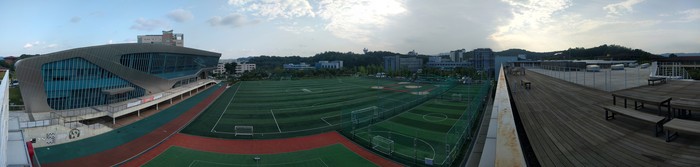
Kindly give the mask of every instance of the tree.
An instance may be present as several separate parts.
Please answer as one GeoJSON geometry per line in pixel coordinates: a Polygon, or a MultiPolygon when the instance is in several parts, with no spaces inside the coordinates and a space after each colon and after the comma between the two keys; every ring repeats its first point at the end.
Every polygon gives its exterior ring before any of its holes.
{"type": "Polygon", "coordinates": [[[678,56],[674,54],[670,54],[669,57],[669,58],[673,58],[678,57],[678,56]]]}
{"type": "Polygon", "coordinates": [[[233,62],[229,63],[224,64],[224,67],[227,73],[231,74],[235,73],[235,68],[236,70],[237,63],[233,62]]]}

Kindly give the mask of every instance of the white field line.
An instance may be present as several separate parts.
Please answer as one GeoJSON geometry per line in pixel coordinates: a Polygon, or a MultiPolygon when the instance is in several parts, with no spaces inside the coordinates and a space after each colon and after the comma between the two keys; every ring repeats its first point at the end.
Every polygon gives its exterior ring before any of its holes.
{"type": "Polygon", "coordinates": [[[233,101],[237,92],[243,83],[244,82],[240,82],[240,83],[237,88],[232,97],[229,101],[226,107],[220,116],[215,124],[210,131],[211,132],[216,132],[215,129],[221,119],[227,110],[227,109],[229,106],[233,101]]]}
{"type": "MultiPolygon", "coordinates": [[[[227,166],[254,166],[252,165],[242,164],[228,163],[224,163],[211,161],[201,160],[194,160],[188,165],[189,167],[196,166],[201,163],[203,165],[208,166],[210,166],[205,164],[211,164],[227,166]]],[[[315,159],[310,159],[299,161],[287,162],[283,163],[265,164],[261,164],[258,166],[275,166],[286,165],[297,164],[305,162],[320,161],[325,165],[327,166],[324,161],[320,158],[313,158],[315,159]]]]}
{"type": "Polygon", "coordinates": [[[276,124],[276,126],[277,126],[280,133],[282,132],[280,127],[277,121],[273,111],[271,109],[270,111],[276,124]]]}

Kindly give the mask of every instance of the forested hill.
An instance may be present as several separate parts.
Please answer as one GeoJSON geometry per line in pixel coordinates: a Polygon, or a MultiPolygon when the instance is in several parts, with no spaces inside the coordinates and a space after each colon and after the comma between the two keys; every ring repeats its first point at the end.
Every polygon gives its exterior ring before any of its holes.
{"type": "MultiPolygon", "coordinates": [[[[645,62],[665,58],[639,49],[633,49],[617,45],[603,45],[591,48],[576,47],[561,51],[543,52],[533,52],[522,49],[510,49],[493,53],[498,56],[516,56],[522,54],[527,55],[527,58],[533,60],[575,60],[593,59],[616,60],[637,60],[645,62]]],[[[383,57],[388,56],[405,56],[407,55],[385,51],[375,51],[364,54],[360,54],[349,52],[345,53],[341,52],[327,51],[310,57],[290,56],[259,56],[250,58],[248,62],[256,64],[257,68],[264,69],[268,69],[281,68],[283,64],[295,63],[295,64],[303,62],[312,65],[320,61],[333,61],[340,60],[344,62],[344,67],[353,68],[360,66],[382,66],[383,57]]],[[[417,56],[427,63],[428,59],[425,54],[417,56]]],[[[473,55],[472,50],[464,54],[465,58],[473,55]]]]}
{"type": "Polygon", "coordinates": [[[273,69],[277,67],[281,68],[283,64],[295,63],[294,64],[303,62],[312,65],[320,61],[335,61],[339,60],[343,62],[344,67],[353,68],[359,66],[364,66],[375,65],[380,66],[383,61],[383,56],[391,56],[402,55],[402,54],[384,51],[379,51],[369,52],[366,54],[358,54],[350,52],[347,53],[335,52],[330,51],[317,54],[311,57],[289,56],[285,57],[279,56],[265,56],[251,57],[249,60],[250,63],[256,64],[257,68],[266,69],[273,69]]]}
{"type": "Polygon", "coordinates": [[[603,45],[591,48],[586,48],[578,47],[560,51],[544,52],[533,52],[521,49],[510,49],[494,53],[497,55],[502,56],[516,56],[522,54],[526,54],[528,59],[537,60],[562,60],[564,59],[569,60],[573,59],[582,60],[586,59],[625,60],[637,60],[646,61],[660,59],[661,57],[639,49],[633,49],[617,45],[603,45]]]}

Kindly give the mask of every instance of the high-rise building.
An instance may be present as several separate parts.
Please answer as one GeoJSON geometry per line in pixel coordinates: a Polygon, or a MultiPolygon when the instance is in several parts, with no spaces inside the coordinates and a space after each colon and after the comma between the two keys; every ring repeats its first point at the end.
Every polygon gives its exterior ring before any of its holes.
{"type": "Polygon", "coordinates": [[[249,64],[245,63],[243,64],[239,64],[235,67],[236,73],[240,74],[241,73],[248,72],[246,71],[251,71],[256,69],[256,64],[249,64]]]}
{"type": "Polygon", "coordinates": [[[397,55],[398,56],[387,56],[383,57],[384,61],[384,67],[385,71],[397,71],[402,69],[406,69],[413,72],[417,71],[422,68],[423,64],[423,60],[419,58],[415,57],[401,58],[401,57],[397,55]]]}
{"type": "Polygon", "coordinates": [[[486,72],[487,76],[491,77],[495,76],[495,63],[494,61],[495,57],[493,51],[489,48],[479,48],[474,50],[473,51],[474,55],[473,56],[470,60],[476,70],[486,72]]]}
{"type": "Polygon", "coordinates": [[[169,31],[162,31],[162,35],[141,35],[137,36],[137,43],[144,43],[159,44],[175,46],[180,46],[180,47],[184,46],[184,35],[180,33],[173,33],[173,29],[169,31]]]}
{"type": "Polygon", "coordinates": [[[461,50],[450,51],[450,57],[451,61],[455,62],[459,62],[463,61],[463,57],[465,52],[465,49],[459,49],[461,50]]]}

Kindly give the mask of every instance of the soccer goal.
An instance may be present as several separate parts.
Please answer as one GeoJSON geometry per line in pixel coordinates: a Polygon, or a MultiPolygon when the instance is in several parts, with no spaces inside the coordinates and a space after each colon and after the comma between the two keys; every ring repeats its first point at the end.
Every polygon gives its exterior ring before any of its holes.
{"type": "Polygon", "coordinates": [[[391,155],[394,151],[394,141],[392,140],[379,135],[372,137],[372,147],[373,149],[388,155],[391,155]]]}
{"type": "Polygon", "coordinates": [[[253,136],[254,132],[254,130],[253,126],[235,126],[235,131],[234,136],[240,136],[238,135],[245,136],[253,136]]]}
{"type": "Polygon", "coordinates": [[[370,106],[372,107],[369,107],[352,111],[351,112],[351,120],[353,124],[360,124],[364,123],[369,122],[373,119],[377,119],[378,118],[380,113],[379,112],[378,107],[374,106],[370,106]]]}
{"type": "Polygon", "coordinates": [[[462,94],[452,94],[451,99],[453,101],[463,101],[462,96],[462,94]]]}

